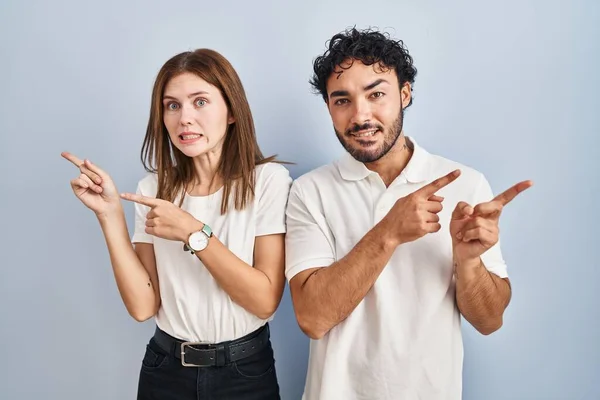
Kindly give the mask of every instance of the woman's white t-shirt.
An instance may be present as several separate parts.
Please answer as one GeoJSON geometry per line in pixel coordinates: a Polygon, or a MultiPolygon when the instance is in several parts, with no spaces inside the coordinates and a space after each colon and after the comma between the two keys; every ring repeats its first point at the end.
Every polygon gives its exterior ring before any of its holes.
{"type": "MultiPolygon", "coordinates": [[[[183,249],[183,242],[162,239],[145,233],[146,214],[150,211],[149,207],[135,203],[135,228],[132,243],[153,243],[160,289],[161,305],[155,318],[158,327],[167,333],[182,340],[207,343],[216,343],[241,337],[254,331],[272,319],[273,315],[264,321],[232,301],[230,297],[219,285],[197,256],[183,249]]],[[[181,208],[212,228],[213,232],[225,246],[244,262],[253,265],[255,237],[264,235],[286,233],[285,210],[292,180],[287,169],[278,163],[267,163],[256,167],[255,197],[242,211],[236,210],[231,195],[227,213],[222,216],[220,211],[223,188],[209,196],[194,196],[186,195],[181,208]]],[[[138,183],[137,193],[146,196],[155,197],[157,192],[157,175],[149,174],[138,183]]]]}

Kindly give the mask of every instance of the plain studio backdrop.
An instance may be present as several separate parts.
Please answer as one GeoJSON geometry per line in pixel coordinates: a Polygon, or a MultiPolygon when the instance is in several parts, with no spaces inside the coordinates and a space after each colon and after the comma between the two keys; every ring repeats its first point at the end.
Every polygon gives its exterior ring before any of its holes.
{"type": "MultiPolygon", "coordinates": [[[[289,168],[294,177],[336,159],[342,152],[323,101],[308,87],[313,58],[324,50],[327,38],[348,27],[378,27],[405,41],[418,70],[413,103],[405,115],[405,131],[427,149],[483,171],[496,194],[521,180],[532,179],[536,185],[509,204],[501,219],[501,241],[515,292],[501,331],[483,337],[465,322],[464,400],[584,400],[600,398],[599,262],[593,252],[598,249],[599,139],[600,2],[594,1],[509,0],[500,2],[460,1],[297,1],[293,2],[239,1],[35,1],[3,0],[0,4],[0,149],[1,193],[0,266],[0,399],[107,400],[134,399],[141,357],[154,328],[153,320],[139,324],[128,316],[117,291],[104,241],[95,217],[73,195],[68,183],[78,171],[59,155],[66,150],[91,160],[110,172],[120,191],[132,191],[143,174],[139,153],[148,117],[152,83],[161,65],[176,53],[201,47],[215,48],[230,60],[242,78],[255,119],[259,141],[264,152],[297,163],[289,168]]],[[[300,399],[306,372],[309,339],[297,327],[287,289],[271,327],[283,400],[300,399]]],[[[124,205],[131,231],[133,206],[124,205]]]]}

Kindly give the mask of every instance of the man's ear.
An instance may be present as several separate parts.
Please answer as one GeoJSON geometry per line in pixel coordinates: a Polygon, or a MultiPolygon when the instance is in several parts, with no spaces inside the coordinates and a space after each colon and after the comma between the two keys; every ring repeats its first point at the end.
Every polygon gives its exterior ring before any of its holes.
{"type": "Polygon", "coordinates": [[[400,91],[402,106],[403,109],[407,107],[411,102],[412,96],[412,88],[411,83],[407,82],[401,87],[400,91]]]}

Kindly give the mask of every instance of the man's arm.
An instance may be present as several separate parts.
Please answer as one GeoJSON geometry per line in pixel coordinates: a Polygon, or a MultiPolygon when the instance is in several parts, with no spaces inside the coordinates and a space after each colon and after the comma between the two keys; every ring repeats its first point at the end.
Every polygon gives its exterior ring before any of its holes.
{"type": "MultiPolygon", "coordinates": [[[[488,269],[484,260],[501,260],[500,249],[497,245],[499,238],[499,218],[504,207],[521,192],[530,187],[533,183],[529,181],[524,181],[519,183],[487,202],[477,204],[474,208],[463,202],[458,203],[453,213],[450,228],[453,245],[454,268],[456,280],[456,299],[459,310],[466,320],[482,334],[488,335],[502,327],[503,314],[511,299],[511,286],[508,278],[502,278],[488,269]]],[[[483,178],[482,183],[485,198],[492,194],[488,184],[483,178]]]]}
{"type": "Polygon", "coordinates": [[[319,339],[348,316],[362,300],[373,285],[394,252],[396,244],[384,224],[380,223],[367,233],[345,257],[327,267],[312,268],[302,271],[292,278],[290,282],[290,289],[298,323],[303,332],[313,339],[319,339]]]}
{"type": "MultiPolygon", "coordinates": [[[[388,262],[397,246],[417,239],[428,233],[437,232],[441,228],[437,214],[442,210],[442,198],[435,195],[437,191],[456,179],[461,173],[454,171],[449,174],[436,180],[407,196],[399,199],[385,217],[361,239],[346,256],[326,267],[304,269],[290,279],[290,289],[296,315],[300,328],[311,338],[318,339],[322,337],[351,313],[367,294],[388,262]]],[[[304,252],[313,252],[307,259],[323,259],[321,243],[316,243],[319,250],[314,250],[314,240],[322,242],[326,240],[316,223],[314,217],[309,211],[297,191],[292,191],[288,205],[288,232],[286,238],[286,251],[293,260],[288,262],[296,263],[296,254],[302,254],[301,258],[306,258],[304,252]]]]}
{"type": "Polygon", "coordinates": [[[456,292],[456,299],[459,310],[465,319],[482,334],[488,335],[499,329],[503,322],[503,314],[511,299],[511,288],[509,278],[501,278],[487,269],[480,258],[471,263],[461,263],[455,262],[456,292]]]}

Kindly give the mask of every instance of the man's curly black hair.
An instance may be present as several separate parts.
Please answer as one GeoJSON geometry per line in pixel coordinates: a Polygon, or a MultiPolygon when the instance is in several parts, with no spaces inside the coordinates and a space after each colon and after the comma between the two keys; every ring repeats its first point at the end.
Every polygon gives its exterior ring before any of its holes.
{"type": "MultiPolygon", "coordinates": [[[[310,82],[316,92],[321,94],[324,100],[328,101],[326,82],[333,72],[339,74],[339,70],[349,68],[354,60],[358,60],[367,65],[379,64],[384,70],[389,69],[395,70],[398,77],[400,88],[408,81],[412,88],[417,72],[413,64],[413,60],[408,51],[401,40],[394,40],[390,38],[389,34],[370,29],[358,30],[354,27],[333,36],[328,43],[328,47],[324,54],[315,58],[313,66],[314,74],[310,82]],[[349,65],[342,66],[343,61],[350,61],[349,65]]],[[[407,108],[412,103],[412,98],[407,108]]]]}

